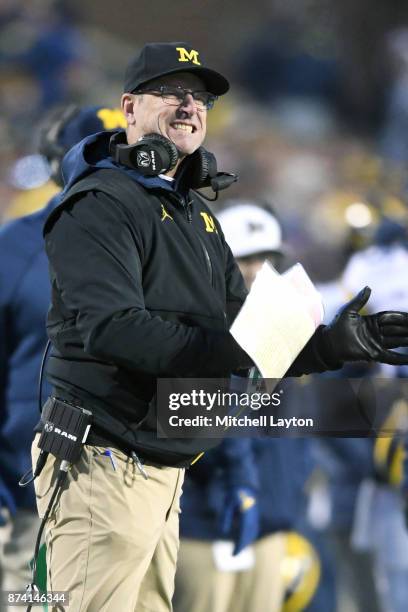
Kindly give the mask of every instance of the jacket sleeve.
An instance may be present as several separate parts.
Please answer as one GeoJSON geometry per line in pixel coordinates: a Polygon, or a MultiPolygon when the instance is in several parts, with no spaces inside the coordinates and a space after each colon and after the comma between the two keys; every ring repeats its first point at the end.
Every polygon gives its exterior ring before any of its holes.
{"type": "Polygon", "coordinates": [[[343,363],[334,360],[330,350],[323,336],[324,325],[320,325],[295,360],[285,375],[287,377],[298,377],[305,374],[318,373],[341,368],[343,363]]]}
{"type": "Polygon", "coordinates": [[[93,356],[129,369],[142,371],[158,376],[218,376],[227,375],[236,368],[245,368],[250,359],[228,332],[176,324],[151,315],[145,308],[142,284],[142,264],[144,237],[141,228],[142,218],[138,233],[129,222],[119,202],[100,192],[90,192],[74,203],[63,209],[59,217],[45,235],[46,247],[54,277],[53,282],[65,306],[76,319],[76,326],[84,345],[84,350],[93,356]]]}

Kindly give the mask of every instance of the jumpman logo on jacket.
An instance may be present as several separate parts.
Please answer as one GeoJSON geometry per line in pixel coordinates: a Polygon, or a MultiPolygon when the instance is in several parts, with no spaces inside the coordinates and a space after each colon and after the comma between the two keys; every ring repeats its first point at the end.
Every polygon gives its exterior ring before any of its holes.
{"type": "Polygon", "coordinates": [[[173,217],[167,212],[163,204],[161,204],[161,208],[162,214],[161,220],[162,222],[167,218],[168,218],[173,221],[173,217]]]}

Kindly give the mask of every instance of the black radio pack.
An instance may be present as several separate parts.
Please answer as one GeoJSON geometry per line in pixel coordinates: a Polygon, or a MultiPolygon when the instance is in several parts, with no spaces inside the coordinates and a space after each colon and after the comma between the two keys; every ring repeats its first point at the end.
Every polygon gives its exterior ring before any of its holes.
{"type": "Polygon", "coordinates": [[[43,430],[38,443],[38,447],[44,451],[53,455],[59,459],[74,463],[78,459],[89,432],[91,426],[92,416],[91,412],[79,406],[51,396],[47,400],[42,411],[43,430]]]}

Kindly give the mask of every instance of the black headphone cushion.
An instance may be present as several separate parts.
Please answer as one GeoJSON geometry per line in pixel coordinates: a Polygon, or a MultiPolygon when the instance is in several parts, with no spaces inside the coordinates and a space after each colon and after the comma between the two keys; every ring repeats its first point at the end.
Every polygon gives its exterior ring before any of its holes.
{"type": "Polygon", "coordinates": [[[212,178],[216,176],[217,172],[217,165],[215,156],[203,147],[199,147],[190,157],[189,162],[189,180],[192,189],[198,189],[203,187],[210,186],[212,178]]]}

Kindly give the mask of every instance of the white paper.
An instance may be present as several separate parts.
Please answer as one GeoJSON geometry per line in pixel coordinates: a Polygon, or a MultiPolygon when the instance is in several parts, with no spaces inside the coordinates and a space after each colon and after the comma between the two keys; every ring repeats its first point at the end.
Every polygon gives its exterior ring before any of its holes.
{"type": "Polygon", "coordinates": [[[289,281],[303,298],[304,299],[304,303],[313,319],[315,324],[315,329],[322,323],[324,316],[324,309],[322,297],[313,284],[310,278],[301,264],[297,263],[289,269],[282,276],[289,281]]]}
{"type": "Polygon", "coordinates": [[[213,543],[212,547],[214,563],[218,571],[229,572],[247,571],[253,567],[255,562],[255,556],[253,548],[249,546],[245,548],[237,555],[233,556],[234,543],[232,541],[222,540],[218,540],[213,543]]]}
{"type": "Polygon", "coordinates": [[[323,304],[320,296],[301,265],[297,264],[282,276],[266,261],[257,275],[245,302],[231,328],[231,333],[239,344],[251,357],[264,378],[269,379],[281,379],[323,319],[323,304]]]}

